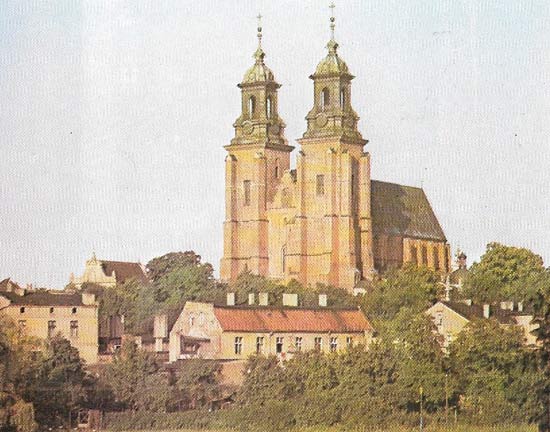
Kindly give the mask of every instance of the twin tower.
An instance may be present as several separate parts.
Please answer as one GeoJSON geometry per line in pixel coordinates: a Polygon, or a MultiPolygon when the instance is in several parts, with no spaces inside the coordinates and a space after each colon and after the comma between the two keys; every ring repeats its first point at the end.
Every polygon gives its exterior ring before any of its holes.
{"type": "MultiPolygon", "coordinates": [[[[295,147],[289,145],[284,135],[285,124],[278,113],[278,85],[272,72],[264,63],[265,54],[261,46],[261,26],[258,30],[259,45],[254,55],[255,63],[246,73],[238,86],[241,90],[241,114],[234,123],[235,136],[227,147],[225,189],[226,217],[224,224],[224,248],[220,271],[222,280],[233,281],[244,271],[284,281],[296,279],[308,287],[321,283],[351,290],[372,277],[374,272],[390,265],[399,265],[406,261],[416,261],[421,265],[426,246],[426,265],[448,271],[448,245],[439,225],[439,239],[409,237],[412,243],[408,242],[404,227],[382,227],[388,222],[381,219],[379,232],[373,232],[372,188],[380,189],[379,185],[400,186],[379,182],[371,182],[369,154],[364,152],[366,141],[356,127],[359,119],[352,107],[352,74],[338,54],[338,45],[333,36],[327,45],[328,53],[310,77],[313,81],[313,106],[307,115],[307,130],[298,141],[300,147],[295,170],[290,167],[290,155],[295,147]],[[385,245],[374,245],[381,238],[385,245]],[[411,256],[413,244],[416,256],[411,256]]],[[[394,206],[395,197],[382,198],[380,212],[388,212],[387,205],[394,206]]],[[[419,191],[432,211],[421,189],[409,188],[419,191]]],[[[382,219],[394,216],[381,214],[382,219]]],[[[334,29],[334,17],[331,24],[334,29]]]]}

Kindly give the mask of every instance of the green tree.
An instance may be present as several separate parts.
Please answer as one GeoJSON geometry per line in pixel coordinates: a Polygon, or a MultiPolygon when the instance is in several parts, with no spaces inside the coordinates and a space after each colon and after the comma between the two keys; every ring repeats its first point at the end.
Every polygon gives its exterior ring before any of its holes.
{"type": "Polygon", "coordinates": [[[219,362],[200,359],[192,359],[186,361],[182,366],[178,374],[176,385],[185,403],[193,409],[208,406],[209,403],[222,395],[222,387],[220,383],[221,364],[219,362]]]}
{"type": "Polygon", "coordinates": [[[546,282],[540,284],[534,300],[534,307],[535,315],[533,322],[539,326],[535,331],[538,343],[537,354],[539,365],[539,380],[536,386],[536,391],[537,411],[533,419],[538,422],[540,432],[550,432],[550,279],[546,282]]]}
{"type": "Polygon", "coordinates": [[[370,290],[362,299],[362,305],[368,317],[376,322],[393,319],[402,307],[418,313],[423,311],[433,304],[436,300],[442,296],[444,288],[438,273],[426,267],[420,267],[410,264],[405,264],[402,268],[389,270],[382,279],[374,281],[370,290]]]}
{"type": "Polygon", "coordinates": [[[472,265],[464,287],[464,295],[479,303],[514,300],[515,301],[531,301],[537,291],[536,287],[545,277],[546,271],[544,267],[542,258],[526,248],[521,248],[503,245],[498,243],[489,243],[485,253],[480,260],[472,265]]]}

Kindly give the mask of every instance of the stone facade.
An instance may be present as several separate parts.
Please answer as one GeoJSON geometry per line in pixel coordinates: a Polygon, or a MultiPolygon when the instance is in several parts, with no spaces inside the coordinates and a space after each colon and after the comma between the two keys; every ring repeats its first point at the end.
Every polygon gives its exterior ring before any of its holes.
{"type": "Polygon", "coordinates": [[[98,358],[98,306],[94,294],[80,293],[76,294],[56,293],[49,291],[39,291],[29,292],[23,289],[17,289],[12,291],[0,291],[0,312],[11,318],[21,331],[30,336],[42,339],[47,339],[59,333],[70,341],[71,345],[78,349],[80,356],[89,364],[96,363],[98,358]]]}
{"type": "Polygon", "coordinates": [[[290,168],[290,154],[293,149],[284,138],[284,123],[278,114],[277,91],[280,86],[264,62],[264,53],[260,45],[255,54],[256,62],[241,81],[241,114],[234,124],[235,136],[226,148],[226,217],[224,225],[224,248],[220,271],[222,280],[232,280],[245,271],[286,281],[296,279],[306,285],[327,284],[352,290],[362,280],[370,280],[375,272],[411,261],[446,272],[449,268],[449,246],[423,190],[371,180],[370,155],[365,150],[366,141],[357,128],[359,118],[351,105],[353,76],[337,52],[338,44],[332,39],[327,45],[328,53],[311,76],[314,89],[313,106],[307,116],[307,130],[299,141],[300,149],[295,170],[290,168]]]}

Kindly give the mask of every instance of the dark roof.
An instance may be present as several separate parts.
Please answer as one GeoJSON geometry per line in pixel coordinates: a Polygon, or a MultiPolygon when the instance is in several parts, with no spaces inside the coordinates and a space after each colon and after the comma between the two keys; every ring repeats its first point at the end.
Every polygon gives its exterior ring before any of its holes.
{"type": "Polygon", "coordinates": [[[461,281],[464,282],[466,278],[469,274],[469,271],[465,268],[460,268],[450,273],[449,281],[453,284],[457,284],[461,282],[461,281]]]}
{"type": "MultiPolygon", "coordinates": [[[[468,320],[483,318],[483,306],[476,304],[469,305],[462,302],[452,302],[442,301],[442,303],[468,320]]],[[[519,314],[511,311],[502,309],[496,305],[490,305],[490,312],[489,317],[497,319],[502,324],[516,324],[514,317],[519,314]]]]}
{"type": "Polygon", "coordinates": [[[29,292],[22,296],[12,292],[0,292],[0,296],[7,298],[12,304],[17,305],[42,306],[83,306],[81,294],[57,294],[46,291],[29,292]]]}
{"type": "Polygon", "coordinates": [[[373,180],[371,184],[371,206],[373,233],[407,237],[446,242],[446,237],[423,190],[419,188],[373,180]]]}
{"type": "Polygon", "coordinates": [[[12,281],[11,282],[11,278],[7,278],[1,281],[0,282],[0,291],[12,291],[16,288],[21,288],[18,284],[12,281]]]}
{"type": "Polygon", "coordinates": [[[332,309],[318,308],[314,309],[298,308],[243,307],[223,306],[214,306],[214,313],[224,331],[263,332],[327,332],[344,333],[348,332],[357,333],[372,330],[372,327],[362,312],[357,309],[332,309]]]}
{"type": "Polygon", "coordinates": [[[147,277],[141,264],[139,263],[101,260],[103,270],[106,276],[112,276],[113,272],[115,272],[116,282],[120,284],[125,282],[131,279],[134,279],[139,282],[147,283],[148,281],[147,277]]]}

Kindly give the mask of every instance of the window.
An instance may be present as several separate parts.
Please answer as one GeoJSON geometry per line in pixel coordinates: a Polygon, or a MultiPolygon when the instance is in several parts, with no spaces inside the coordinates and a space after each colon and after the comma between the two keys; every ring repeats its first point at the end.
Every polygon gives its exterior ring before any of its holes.
{"type": "Polygon", "coordinates": [[[282,247],[281,251],[281,255],[282,269],[283,273],[286,273],[286,245],[282,247]]]}
{"type": "Polygon", "coordinates": [[[272,101],[271,97],[268,97],[266,101],[266,114],[268,119],[270,119],[272,116],[272,101]]]}
{"type": "Polygon", "coordinates": [[[26,320],[19,320],[18,323],[18,327],[20,334],[23,334],[25,332],[26,328],[26,324],[27,324],[26,320]]]}
{"type": "Polygon", "coordinates": [[[321,93],[320,103],[321,105],[321,109],[324,110],[327,108],[330,102],[330,96],[328,88],[324,88],[321,93]]]}
{"type": "Polygon", "coordinates": [[[251,191],[251,182],[250,180],[246,180],[243,182],[244,198],[244,205],[246,206],[250,205],[251,191]]]}
{"type": "Polygon", "coordinates": [[[235,354],[240,355],[242,352],[242,347],[243,343],[242,342],[243,338],[241,337],[235,337],[235,344],[234,348],[235,350],[235,354]]]}
{"type": "Polygon", "coordinates": [[[418,264],[418,255],[416,246],[411,246],[410,248],[411,262],[418,264]]]}
{"type": "Polygon", "coordinates": [[[77,313],[77,309],[78,308],[74,307],[72,309],[72,314],[76,314],[77,313]]]}
{"type": "Polygon", "coordinates": [[[330,340],[330,352],[336,352],[338,346],[337,337],[331,337],[330,340]]]}
{"type": "Polygon", "coordinates": [[[352,347],[353,345],[353,338],[351,336],[347,336],[346,339],[346,345],[348,349],[352,347]]]}
{"type": "Polygon", "coordinates": [[[54,336],[56,327],[56,321],[52,320],[48,321],[48,338],[50,338],[54,336]]]}
{"type": "Polygon", "coordinates": [[[52,313],[54,313],[54,309],[52,306],[49,310],[50,315],[52,313]]]}
{"type": "Polygon", "coordinates": [[[282,353],[283,351],[283,337],[277,337],[276,340],[276,353],[282,353]]]}
{"type": "Polygon", "coordinates": [[[341,89],[340,92],[340,106],[343,110],[345,108],[346,102],[346,96],[345,89],[341,89]]]}
{"type": "Polygon", "coordinates": [[[443,316],[442,312],[437,312],[436,314],[435,321],[435,325],[439,327],[442,325],[443,316]]]}
{"type": "Polygon", "coordinates": [[[301,352],[302,350],[302,337],[296,337],[295,340],[295,351],[297,352],[301,352]]]}
{"type": "Polygon", "coordinates": [[[445,266],[444,270],[447,271],[449,271],[449,255],[447,249],[445,252],[445,266]]]}
{"type": "Polygon", "coordinates": [[[70,337],[73,338],[78,338],[78,321],[70,321],[70,337]]]}
{"type": "Polygon", "coordinates": [[[248,113],[249,117],[253,117],[256,107],[256,100],[254,96],[250,96],[249,100],[248,101],[248,113]]]}
{"type": "Polygon", "coordinates": [[[427,266],[428,264],[428,253],[427,248],[426,246],[422,246],[422,265],[427,266]]]}
{"type": "Polygon", "coordinates": [[[274,175],[276,179],[279,178],[279,159],[276,159],[275,163],[274,174],[274,175]]]}
{"type": "Polygon", "coordinates": [[[314,349],[317,351],[321,351],[322,349],[322,338],[320,337],[315,337],[314,340],[314,349]]]}
{"type": "Polygon", "coordinates": [[[437,247],[434,247],[433,250],[433,261],[435,270],[440,270],[439,253],[439,251],[437,247]]]}
{"type": "Polygon", "coordinates": [[[316,180],[316,195],[318,196],[320,196],[324,195],[325,191],[324,186],[324,175],[320,174],[321,175],[317,175],[316,180]]]}
{"type": "Polygon", "coordinates": [[[20,307],[20,313],[25,313],[25,307],[20,307]]]}
{"type": "Polygon", "coordinates": [[[257,354],[261,354],[263,352],[264,338],[265,337],[257,337],[256,340],[256,352],[257,354]]]}
{"type": "Polygon", "coordinates": [[[190,315],[189,320],[189,326],[192,327],[194,326],[194,316],[192,315],[190,315]]]}

